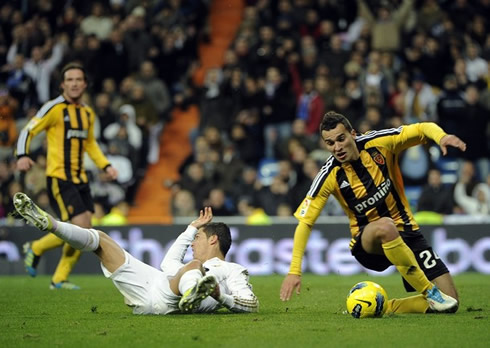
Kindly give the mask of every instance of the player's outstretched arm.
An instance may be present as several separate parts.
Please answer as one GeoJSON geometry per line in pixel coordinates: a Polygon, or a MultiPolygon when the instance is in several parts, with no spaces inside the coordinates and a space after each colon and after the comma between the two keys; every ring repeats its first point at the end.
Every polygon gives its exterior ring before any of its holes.
{"type": "Polygon", "coordinates": [[[299,275],[292,274],[288,274],[283,281],[282,284],[280,291],[280,299],[283,301],[288,301],[295,290],[296,290],[296,294],[299,295],[301,290],[301,276],[299,275]]]}
{"type": "Polygon", "coordinates": [[[447,154],[447,146],[451,146],[459,149],[464,152],[466,149],[466,143],[464,143],[461,139],[456,136],[451,134],[448,134],[441,138],[439,145],[444,156],[445,155],[447,154]]]}

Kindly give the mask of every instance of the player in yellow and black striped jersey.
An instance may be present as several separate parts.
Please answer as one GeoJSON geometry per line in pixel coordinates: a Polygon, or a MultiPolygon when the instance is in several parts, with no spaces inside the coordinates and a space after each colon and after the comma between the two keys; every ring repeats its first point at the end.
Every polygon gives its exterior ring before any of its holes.
{"type": "MultiPolygon", "coordinates": [[[[22,171],[27,171],[35,164],[29,156],[29,148],[32,138],[44,130],[47,136],[47,166],[46,171],[48,192],[52,207],[62,221],[70,221],[74,224],[87,228],[91,228],[91,215],[93,211],[93,203],[87,176],[83,163],[85,151],[89,155],[98,167],[106,172],[111,179],[116,179],[118,173],[111,165],[100,149],[94,136],[95,113],[90,107],[80,102],[87,87],[85,71],[81,65],[72,63],[64,67],[61,74],[63,79],[61,86],[63,93],[59,96],[43,105],[20,133],[16,146],[17,168],[22,171]]],[[[53,234],[49,234],[42,238],[24,246],[26,254],[25,263],[27,272],[32,276],[37,275],[36,267],[40,256],[45,252],[65,243],[53,234]]],[[[79,257],[80,252],[65,244],[63,250],[62,257],[52,279],[51,288],[65,288],[74,289],[79,288],[68,282],[68,276],[79,257]]]]}
{"type": "Polygon", "coordinates": [[[448,135],[434,123],[421,123],[403,126],[396,128],[370,132],[362,135],[356,134],[347,118],[334,112],[330,112],[325,115],[320,127],[321,136],[331,154],[315,178],[305,198],[294,214],[299,221],[295,234],[290,270],[283,283],[280,296],[282,300],[288,300],[295,289],[299,292],[301,281],[301,264],[307,241],[315,222],[331,194],[339,201],[349,219],[352,238],[350,246],[353,255],[365,268],[381,271],[394,264],[404,279],[407,290],[416,290],[422,294],[404,299],[393,299],[389,301],[388,310],[392,312],[421,312],[434,311],[455,312],[458,306],[458,295],[448,269],[427,243],[414,219],[405,195],[398,160],[399,153],[405,149],[432,140],[439,144],[444,155],[449,145],[465,151],[466,145],[454,135],[448,135]],[[440,303],[434,303],[434,296],[438,298],[440,303]]]}

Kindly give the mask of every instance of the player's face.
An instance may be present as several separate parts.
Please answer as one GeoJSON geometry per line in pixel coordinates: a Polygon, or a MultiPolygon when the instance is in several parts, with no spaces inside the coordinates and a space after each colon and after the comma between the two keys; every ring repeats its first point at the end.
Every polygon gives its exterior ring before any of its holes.
{"type": "Polygon", "coordinates": [[[193,242],[192,241],[191,247],[193,251],[193,256],[194,258],[203,262],[207,260],[206,256],[208,251],[209,245],[207,236],[201,228],[196,235],[193,242]]]}
{"type": "Polygon", "coordinates": [[[349,132],[343,124],[339,123],[334,129],[328,130],[324,130],[320,133],[326,145],[327,150],[330,151],[337,160],[342,163],[353,161],[359,159],[359,152],[356,145],[355,140],[355,131],[349,132]]]}
{"type": "Polygon", "coordinates": [[[82,96],[85,91],[87,84],[85,80],[84,73],[81,69],[71,69],[66,71],[64,75],[64,79],[61,85],[65,97],[69,102],[79,103],[82,96]]]}

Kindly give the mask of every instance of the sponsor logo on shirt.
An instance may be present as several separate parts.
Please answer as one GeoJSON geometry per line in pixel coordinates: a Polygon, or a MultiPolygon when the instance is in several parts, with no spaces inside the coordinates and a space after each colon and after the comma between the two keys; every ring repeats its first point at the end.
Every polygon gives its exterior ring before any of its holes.
{"type": "Polygon", "coordinates": [[[389,193],[391,189],[392,183],[390,179],[386,180],[377,187],[376,193],[361,201],[354,207],[359,214],[363,213],[372,208],[377,206],[378,202],[383,201],[389,193]]]}
{"type": "Polygon", "coordinates": [[[70,129],[67,133],[67,139],[76,138],[87,139],[88,137],[88,131],[86,130],[79,130],[70,129]]]}

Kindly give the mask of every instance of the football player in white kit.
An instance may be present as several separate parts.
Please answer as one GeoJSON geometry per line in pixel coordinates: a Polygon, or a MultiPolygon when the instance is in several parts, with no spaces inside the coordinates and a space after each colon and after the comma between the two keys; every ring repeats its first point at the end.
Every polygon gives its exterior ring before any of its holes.
{"type": "Polygon", "coordinates": [[[258,312],[259,303],[248,280],[247,270],[239,264],[224,261],[225,257],[231,245],[231,238],[228,226],[223,223],[210,223],[213,217],[211,208],[207,207],[200,211],[199,217],[191,223],[170,248],[161,264],[161,271],[138,260],[123,249],[110,237],[102,231],[84,228],[65,222],[58,221],[38,207],[26,194],[18,192],[14,196],[14,206],[19,215],[27,221],[41,230],[53,233],[76,249],[84,251],[93,251],[99,258],[104,275],[111,279],[124,298],[126,304],[133,308],[133,314],[167,314],[179,312],[212,312],[224,306],[233,312],[258,312]],[[189,245],[193,249],[194,259],[186,264],[182,263],[189,245]]]}

